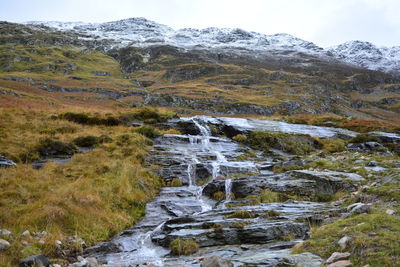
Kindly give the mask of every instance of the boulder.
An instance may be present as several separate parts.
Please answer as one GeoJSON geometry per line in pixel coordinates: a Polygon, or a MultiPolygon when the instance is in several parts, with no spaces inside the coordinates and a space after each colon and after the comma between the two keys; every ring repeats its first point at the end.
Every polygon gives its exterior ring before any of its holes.
{"type": "Polygon", "coordinates": [[[324,260],[318,256],[308,252],[305,253],[289,255],[288,259],[296,265],[294,266],[303,267],[321,267],[324,262],[324,260]]]}
{"type": "Polygon", "coordinates": [[[0,251],[3,251],[9,249],[11,245],[10,244],[8,241],[1,239],[0,240],[0,251]]]}
{"type": "Polygon", "coordinates": [[[366,204],[358,202],[348,206],[347,209],[351,214],[356,214],[369,213],[372,207],[372,205],[370,204],[366,204]]]}
{"type": "Polygon", "coordinates": [[[204,259],[201,263],[200,266],[203,267],[232,267],[234,266],[232,262],[226,259],[225,259],[215,256],[211,257],[209,257],[204,259]]]}
{"type": "Polygon", "coordinates": [[[350,256],[351,254],[347,252],[343,253],[339,252],[335,252],[327,259],[326,264],[330,264],[341,260],[347,260],[350,256]]]}
{"type": "Polygon", "coordinates": [[[47,256],[46,256],[42,254],[37,254],[39,255],[34,255],[27,258],[21,260],[19,264],[19,267],[31,267],[35,266],[36,267],[49,267],[51,263],[50,262],[47,256]]]}
{"type": "Polygon", "coordinates": [[[10,237],[12,236],[12,232],[9,231],[5,229],[0,229],[0,237],[10,237]]]}

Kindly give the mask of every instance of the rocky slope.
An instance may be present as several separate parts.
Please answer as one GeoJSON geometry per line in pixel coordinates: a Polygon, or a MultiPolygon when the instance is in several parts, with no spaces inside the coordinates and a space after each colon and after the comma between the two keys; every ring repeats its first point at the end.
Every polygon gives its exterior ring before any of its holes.
{"type": "Polygon", "coordinates": [[[390,47],[378,47],[368,42],[358,41],[347,42],[338,46],[324,49],[312,43],[284,33],[270,35],[229,28],[216,28],[196,29],[188,28],[176,30],[164,25],[142,18],[131,18],[124,20],[100,23],[66,22],[47,22],[37,21],[27,22],[28,25],[42,25],[54,28],[61,31],[72,31],[81,34],[83,40],[96,40],[100,39],[113,40],[105,49],[120,48],[131,46],[140,47],[146,47],[156,45],[168,45],[190,50],[197,49],[202,49],[227,52],[228,51],[236,54],[251,53],[258,53],[277,54],[288,57],[301,57],[301,53],[317,56],[329,60],[337,60],[372,70],[378,70],[398,75],[400,71],[400,46],[390,47]]]}

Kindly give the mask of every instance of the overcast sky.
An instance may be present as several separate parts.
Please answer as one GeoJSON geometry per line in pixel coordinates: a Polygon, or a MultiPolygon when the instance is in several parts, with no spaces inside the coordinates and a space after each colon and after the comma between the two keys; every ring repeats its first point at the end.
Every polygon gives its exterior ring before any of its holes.
{"type": "Polygon", "coordinates": [[[320,46],[325,47],[342,43],[351,40],[360,40],[369,41],[379,45],[394,46],[400,45],[400,0],[0,0],[0,20],[19,22],[34,20],[42,20],[100,22],[112,21],[132,17],[143,17],[169,26],[176,29],[188,27],[194,28],[219,27],[232,27],[269,34],[280,33],[287,33],[315,43],[320,46]]]}

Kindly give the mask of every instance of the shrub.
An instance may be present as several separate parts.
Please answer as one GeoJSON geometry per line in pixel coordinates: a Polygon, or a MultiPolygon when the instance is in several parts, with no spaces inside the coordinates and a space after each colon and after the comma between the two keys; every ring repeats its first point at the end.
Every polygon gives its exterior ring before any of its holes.
{"type": "Polygon", "coordinates": [[[96,116],[90,116],[84,113],[78,113],[68,112],[61,115],[60,118],[73,122],[86,125],[97,125],[114,126],[122,124],[121,120],[114,117],[109,116],[105,118],[100,117],[96,116]]]}
{"type": "Polygon", "coordinates": [[[60,141],[49,138],[41,139],[39,144],[36,148],[36,150],[39,154],[43,156],[52,155],[70,155],[74,154],[77,150],[77,147],[73,144],[69,143],[65,143],[60,141]]]}
{"type": "Polygon", "coordinates": [[[190,255],[197,252],[199,248],[199,246],[195,241],[183,240],[179,238],[177,238],[170,243],[170,246],[169,246],[173,255],[181,256],[182,255],[190,255]]]}
{"type": "Polygon", "coordinates": [[[141,134],[149,138],[155,138],[161,136],[161,134],[159,130],[151,126],[143,126],[133,129],[140,134],[141,134]]]}
{"type": "Polygon", "coordinates": [[[344,141],[340,139],[319,139],[320,144],[321,143],[323,147],[322,149],[326,152],[334,153],[337,152],[341,152],[346,150],[346,145],[344,141]]]}
{"type": "Polygon", "coordinates": [[[73,140],[73,143],[78,146],[83,147],[91,147],[96,145],[99,144],[100,141],[98,137],[92,136],[80,136],[82,137],[78,137],[73,140]]]}

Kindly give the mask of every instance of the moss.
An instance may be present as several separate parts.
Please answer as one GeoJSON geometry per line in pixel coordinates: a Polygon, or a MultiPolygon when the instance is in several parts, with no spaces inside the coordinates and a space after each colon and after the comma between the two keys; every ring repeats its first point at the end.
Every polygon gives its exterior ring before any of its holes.
{"type": "Polygon", "coordinates": [[[91,147],[96,145],[100,143],[100,138],[93,136],[82,136],[75,138],[73,141],[74,144],[81,147],[91,147]]]}
{"type": "Polygon", "coordinates": [[[345,151],[346,149],[346,142],[341,139],[320,139],[318,140],[322,145],[322,150],[326,152],[332,153],[345,151]]]}
{"type": "Polygon", "coordinates": [[[174,240],[170,243],[171,254],[179,256],[184,255],[189,255],[193,254],[197,252],[199,248],[199,246],[195,241],[183,240],[179,238],[178,238],[174,240]]]}
{"type": "Polygon", "coordinates": [[[267,151],[271,149],[278,149],[288,153],[292,153],[298,155],[303,155],[315,150],[315,149],[320,147],[319,142],[313,138],[307,135],[296,134],[276,133],[267,132],[261,131],[253,131],[248,138],[248,142],[250,145],[262,150],[267,151]]]}
{"type": "Polygon", "coordinates": [[[265,189],[264,189],[259,195],[258,197],[260,202],[263,203],[270,203],[279,202],[279,193],[270,191],[271,190],[265,189]]]}
{"type": "Polygon", "coordinates": [[[242,229],[246,226],[252,223],[248,222],[239,222],[235,221],[231,223],[229,227],[232,228],[242,229]]]}
{"type": "Polygon", "coordinates": [[[238,218],[242,219],[249,218],[254,218],[255,216],[252,212],[244,210],[237,210],[239,211],[235,211],[231,214],[224,217],[227,218],[238,218]]]}
{"type": "Polygon", "coordinates": [[[43,156],[52,155],[70,155],[76,152],[77,151],[77,147],[73,144],[69,143],[65,143],[61,141],[52,139],[50,138],[45,138],[41,140],[40,141],[39,145],[35,149],[39,154],[43,156]]]}
{"type": "Polygon", "coordinates": [[[218,200],[216,201],[221,201],[225,199],[225,197],[226,197],[224,192],[220,191],[216,192],[213,194],[213,199],[218,200]]]}
{"type": "Polygon", "coordinates": [[[246,143],[247,141],[247,136],[243,134],[237,134],[239,135],[235,135],[235,136],[231,138],[235,141],[241,143],[246,143]]]}
{"type": "Polygon", "coordinates": [[[211,225],[210,228],[211,229],[215,230],[214,231],[214,232],[221,233],[223,232],[223,227],[222,225],[218,223],[215,223],[211,225]]]}
{"type": "Polygon", "coordinates": [[[173,178],[168,184],[167,182],[167,186],[174,187],[178,187],[182,186],[182,181],[178,178],[173,178]]]}

